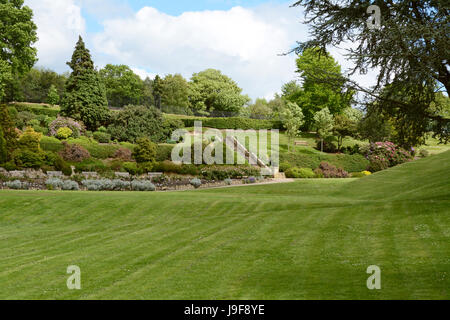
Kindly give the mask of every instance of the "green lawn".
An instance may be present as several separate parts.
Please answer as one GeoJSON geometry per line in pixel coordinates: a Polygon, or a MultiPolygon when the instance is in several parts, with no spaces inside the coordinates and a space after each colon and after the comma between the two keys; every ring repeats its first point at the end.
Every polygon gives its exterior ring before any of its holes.
{"type": "Polygon", "coordinates": [[[305,180],[288,184],[164,193],[116,193],[0,191],[0,299],[292,299],[450,299],[450,152],[400,166],[359,180],[305,180]],[[82,273],[82,291],[69,291],[66,287],[66,267],[78,264],[82,273]],[[377,264],[382,270],[382,290],[368,291],[366,268],[377,264]]]}

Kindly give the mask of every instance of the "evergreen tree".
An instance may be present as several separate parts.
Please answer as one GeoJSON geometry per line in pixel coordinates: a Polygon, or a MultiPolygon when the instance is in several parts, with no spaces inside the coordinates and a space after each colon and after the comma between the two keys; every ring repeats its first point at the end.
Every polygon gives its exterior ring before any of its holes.
{"type": "Polygon", "coordinates": [[[105,87],[96,71],[89,51],[85,46],[84,42],[80,36],[73,54],[71,62],[66,63],[73,69],[66,84],[66,91],[61,103],[61,113],[65,116],[71,117],[77,120],[81,120],[89,130],[94,131],[106,121],[109,113],[105,87]]]}

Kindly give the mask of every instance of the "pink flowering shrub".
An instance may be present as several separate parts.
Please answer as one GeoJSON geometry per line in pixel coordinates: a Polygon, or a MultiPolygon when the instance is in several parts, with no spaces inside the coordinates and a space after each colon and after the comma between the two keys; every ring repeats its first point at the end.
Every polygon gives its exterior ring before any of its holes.
{"type": "Polygon", "coordinates": [[[370,162],[368,170],[374,172],[380,171],[412,160],[413,158],[413,153],[405,150],[399,147],[391,142],[375,142],[361,148],[361,151],[370,162]]]}
{"type": "Polygon", "coordinates": [[[77,122],[74,119],[62,117],[58,117],[58,118],[51,122],[49,126],[49,135],[52,136],[57,136],[59,128],[68,128],[72,130],[72,137],[77,138],[85,131],[84,125],[77,122]]]}

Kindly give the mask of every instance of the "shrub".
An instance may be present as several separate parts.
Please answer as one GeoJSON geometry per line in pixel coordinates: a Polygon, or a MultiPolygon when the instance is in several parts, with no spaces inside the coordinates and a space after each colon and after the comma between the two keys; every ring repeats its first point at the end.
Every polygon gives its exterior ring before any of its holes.
{"type": "Polygon", "coordinates": [[[68,143],[64,141],[63,144],[63,150],[60,151],[59,154],[64,160],[71,162],[81,162],[91,157],[90,153],[84,148],[82,146],[75,144],[68,144],[68,143]]]}
{"type": "Polygon", "coordinates": [[[252,176],[260,176],[260,169],[254,167],[242,165],[240,166],[214,165],[216,166],[204,166],[201,170],[201,174],[205,179],[210,180],[216,180],[221,181],[227,178],[233,179],[252,176]]]}
{"type": "Polygon", "coordinates": [[[62,127],[57,130],[57,134],[56,136],[60,139],[67,139],[72,136],[73,132],[70,128],[66,127],[62,127]]]}
{"type": "Polygon", "coordinates": [[[44,165],[45,158],[45,154],[42,152],[35,152],[28,149],[17,149],[13,154],[13,158],[15,162],[18,167],[27,168],[32,168],[37,169],[44,165]]]}
{"type": "Polygon", "coordinates": [[[69,118],[59,117],[58,118],[51,122],[49,126],[49,134],[52,136],[57,136],[59,128],[64,128],[64,127],[68,128],[72,131],[72,135],[74,138],[78,138],[85,130],[84,126],[73,119],[69,118]]]}
{"type": "Polygon", "coordinates": [[[299,178],[310,179],[315,177],[315,174],[312,169],[308,168],[300,168],[299,171],[299,178]]]}
{"type": "Polygon", "coordinates": [[[77,182],[69,180],[65,180],[62,186],[62,190],[71,191],[77,191],[79,190],[79,186],[77,182]]]}
{"type": "Polygon", "coordinates": [[[127,148],[121,147],[122,148],[117,149],[114,154],[114,158],[117,159],[124,161],[131,162],[133,158],[132,155],[132,151],[127,148]]]}
{"type": "Polygon", "coordinates": [[[370,162],[368,169],[370,171],[375,172],[383,170],[411,160],[413,159],[413,154],[409,151],[407,151],[397,146],[391,142],[377,142],[375,143],[371,143],[368,145],[361,148],[361,151],[370,162]]]}
{"type": "Polygon", "coordinates": [[[149,181],[143,181],[135,180],[131,182],[131,187],[133,191],[155,191],[156,189],[155,185],[153,184],[149,181]]]}
{"type": "Polygon", "coordinates": [[[356,173],[351,173],[351,177],[354,178],[361,178],[365,177],[364,173],[360,172],[354,172],[356,173]]]}
{"type": "Polygon", "coordinates": [[[250,177],[244,180],[246,181],[243,181],[247,184],[253,184],[257,182],[257,179],[256,178],[252,176],[253,177],[250,177]]]}
{"type": "Polygon", "coordinates": [[[285,162],[280,163],[279,168],[281,172],[285,172],[291,168],[292,168],[292,166],[289,162],[283,161],[285,162]]]}
{"type": "Polygon", "coordinates": [[[52,137],[43,136],[41,139],[40,144],[41,148],[45,151],[49,151],[56,152],[61,151],[63,148],[61,141],[56,138],[52,137]]]}
{"type": "Polygon", "coordinates": [[[325,178],[346,178],[349,176],[348,172],[347,172],[341,168],[337,168],[337,167],[326,162],[322,162],[319,167],[318,169],[320,169],[322,173],[325,178]]]}
{"type": "Polygon", "coordinates": [[[376,172],[388,169],[389,168],[389,164],[388,161],[381,159],[371,159],[369,166],[368,165],[367,170],[372,172],[376,172]]]}
{"type": "Polygon", "coordinates": [[[124,162],[122,165],[123,169],[131,175],[136,175],[140,173],[140,169],[138,168],[137,163],[133,162],[124,162]]]}
{"type": "Polygon", "coordinates": [[[197,178],[193,178],[195,179],[190,180],[190,183],[193,187],[194,185],[194,188],[198,189],[202,184],[201,180],[197,178]]]}
{"type": "Polygon", "coordinates": [[[121,179],[116,179],[112,181],[114,188],[113,190],[116,191],[129,190],[130,188],[130,182],[119,180],[121,179]]]}
{"type": "Polygon", "coordinates": [[[32,105],[19,103],[15,103],[13,107],[17,110],[30,112],[36,115],[44,115],[52,117],[56,117],[57,116],[59,112],[59,108],[48,108],[44,106],[40,105],[32,105]]]}
{"type": "Polygon", "coordinates": [[[10,181],[6,182],[6,186],[11,189],[17,190],[21,190],[22,189],[26,190],[29,188],[29,184],[26,182],[22,182],[19,180],[13,180],[15,181],[10,181]]]}
{"type": "Polygon", "coordinates": [[[311,168],[299,168],[295,167],[286,171],[286,177],[289,178],[301,178],[306,179],[315,178],[316,175],[311,168]]]}
{"type": "Polygon", "coordinates": [[[154,167],[155,163],[153,162],[143,162],[138,164],[138,169],[139,167],[140,172],[145,173],[152,172],[152,170],[154,167]]]}
{"type": "Polygon", "coordinates": [[[232,186],[233,181],[230,179],[228,178],[224,180],[224,182],[225,184],[230,186],[231,184],[232,186]]]}
{"type": "Polygon", "coordinates": [[[22,149],[26,149],[33,152],[40,152],[40,142],[42,135],[41,133],[35,132],[34,128],[28,127],[25,131],[20,137],[18,141],[18,147],[22,149]]]}
{"type": "Polygon", "coordinates": [[[133,156],[135,160],[139,163],[150,162],[154,162],[156,157],[156,145],[147,138],[141,138],[137,140],[135,150],[134,148],[133,156]]]}
{"type": "Polygon", "coordinates": [[[351,155],[360,154],[360,146],[359,144],[355,144],[354,146],[343,147],[342,150],[343,153],[346,154],[351,155]]]}
{"type": "Polygon", "coordinates": [[[160,162],[168,160],[171,160],[171,156],[174,145],[163,144],[159,144],[158,146],[157,144],[156,157],[156,161],[160,162]]]}
{"type": "Polygon", "coordinates": [[[142,106],[127,106],[120,111],[113,114],[112,123],[108,127],[108,132],[114,140],[135,142],[138,139],[144,137],[150,137],[152,141],[161,142],[165,141],[168,137],[166,137],[164,132],[162,115],[160,111],[153,107],[150,108],[142,106]]]}
{"type": "Polygon", "coordinates": [[[75,164],[75,173],[90,172],[105,173],[110,171],[110,168],[101,161],[96,159],[91,158],[75,164]]]}
{"type": "Polygon", "coordinates": [[[61,179],[55,178],[48,178],[45,183],[46,187],[50,190],[57,190],[62,188],[63,186],[63,182],[61,179]]]}
{"type": "Polygon", "coordinates": [[[111,139],[111,135],[105,132],[97,131],[93,133],[93,136],[95,140],[101,143],[109,143],[111,139]]]}
{"type": "Polygon", "coordinates": [[[104,159],[113,158],[115,153],[121,146],[116,145],[106,144],[99,144],[96,140],[92,140],[86,137],[81,137],[77,139],[69,139],[69,144],[77,144],[85,148],[89,152],[92,157],[100,159],[104,159]]]}

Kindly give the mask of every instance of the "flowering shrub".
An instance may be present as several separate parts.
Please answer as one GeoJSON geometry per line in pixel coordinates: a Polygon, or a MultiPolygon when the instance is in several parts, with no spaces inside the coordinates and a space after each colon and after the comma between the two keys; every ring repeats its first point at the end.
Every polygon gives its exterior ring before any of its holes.
{"type": "Polygon", "coordinates": [[[365,156],[370,162],[368,170],[372,172],[376,172],[404,163],[413,159],[413,155],[414,149],[407,151],[397,146],[391,142],[375,142],[361,148],[361,150],[365,156]]]}
{"type": "Polygon", "coordinates": [[[86,159],[90,158],[90,154],[86,149],[79,145],[75,144],[68,144],[67,142],[63,141],[63,150],[60,151],[59,154],[64,160],[72,162],[81,162],[86,159]]]}
{"type": "Polygon", "coordinates": [[[326,162],[322,162],[319,167],[315,171],[315,173],[317,177],[331,178],[346,178],[350,175],[345,170],[341,168],[337,168],[337,167],[326,162]]]}
{"type": "Polygon", "coordinates": [[[51,122],[49,126],[49,134],[52,136],[57,136],[59,128],[64,128],[64,127],[68,128],[73,131],[72,132],[72,136],[77,139],[85,130],[84,126],[81,124],[70,118],[58,117],[58,118],[51,122]]]}

